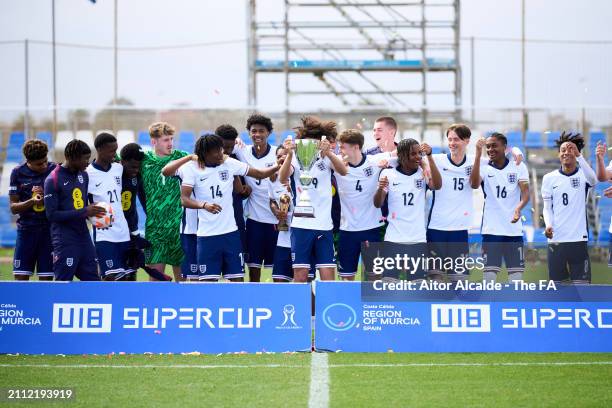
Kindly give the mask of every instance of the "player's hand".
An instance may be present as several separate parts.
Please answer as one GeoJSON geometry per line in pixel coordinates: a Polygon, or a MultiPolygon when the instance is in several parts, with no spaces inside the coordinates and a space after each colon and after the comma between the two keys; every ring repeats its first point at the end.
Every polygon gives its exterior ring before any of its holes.
{"type": "Polygon", "coordinates": [[[387,177],[385,176],[383,176],[383,177],[379,179],[378,188],[379,190],[388,191],[389,182],[387,177]]]}
{"type": "Polygon", "coordinates": [[[511,222],[512,223],[516,223],[521,218],[521,214],[520,209],[516,208],[514,211],[513,216],[511,222]]]}
{"type": "Polygon", "coordinates": [[[486,146],[486,139],[483,137],[481,137],[476,143],[476,152],[478,153],[482,153],[483,148],[486,146]]]}
{"type": "Polygon", "coordinates": [[[191,154],[191,160],[192,160],[197,162],[198,160],[199,159],[197,154],[191,154]]]}
{"type": "Polygon", "coordinates": [[[385,159],[383,159],[378,162],[378,167],[381,168],[387,168],[391,165],[389,165],[389,161],[385,159]]]}
{"type": "Polygon", "coordinates": [[[34,186],[32,189],[32,199],[35,205],[40,204],[43,202],[43,190],[42,186],[34,186]]]}
{"type": "Polygon", "coordinates": [[[511,151],[511,154],[515,163],[517,166],[521,164],[523,161],[524,157],[522,153],[520,153],[520,154],[513,151],[511,151]]]}
{"type": "Polygon", "coordinates": [[[244,142],[241,138],[236,138],[235,145],[237,147],[240,149],[244,148],[246,146],[244,142]]]}
{"type": "Polygon", "coordinates": [[[331,149],[330,148],[331,146],[329,140],[327,140],[326,136],[323,136],[319,143],[319,146],[321,157],[325,157],[326,156],[330,153],[331,149]]]}
{"type": "Polygon", "coordinates": [[[86,207],[86,216],[88,217],[97,216],[101,216],[107,213],[104,207],[99,206],[95,204],[93,204],[86,207]]]}
{"type": "Polygon", "coordinates": [[[205,210],[213,214],[218,214],[222,209],[223,208],[219,205],[215,203],[205,203],[203,207],[205,210]]]}
{"type": "Polygon", "coordinates": [[[283,143],[283,148],[289,152],[292,152],[295,148],[295,142],[294,142],[292,137],[290,136],[288,136],[283,143]]]}
{"type": "Polygon", "coordinates": [[[553,227],[547,227],[544,233],[547,238],[552,239],[553,237],[553,227]]]}
{"type": "Polygon", "coordinates": [[[432,154],[432,150],[431,146],[426,143],[421,143],[419,149],[422,154],[424,154],[428,156],[432,154]]]}
{"type": "Polygon", "coordinates": [[[249,185],[245,184],[242,186],[242,190],[240,194],[243,198],[247,198],[251,195],[252,191],[252,189],[249,185]]]}
{"type": "Polygon", "coordinates": [[[604,158],[607,151],[607,146],[605,143],[601,143],[601,141],[598,141],[596,149],[596,156],[598,159],[602,159],[604,158]]]}
{"type": "Polygon", "coordinates": [[[612,186],[607,188],[603,191],[603,195],[608,198],[612,198],[612,186]]]}
{"type": "Polygon", "coordinates": [[[577,158],[581,156],[581,154],[578,149],[577,146],[573,143],[569,143],[568,146],[568,150],[570,150],[574,155],[577,158]]]}

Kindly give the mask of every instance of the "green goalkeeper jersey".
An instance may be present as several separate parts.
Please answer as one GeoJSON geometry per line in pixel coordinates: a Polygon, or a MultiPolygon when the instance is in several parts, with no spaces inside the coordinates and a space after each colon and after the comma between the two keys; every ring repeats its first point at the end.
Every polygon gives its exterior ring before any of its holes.
{"type": "Polygon", "coordinates": [[[179,242],[179,235],[182,210],[180,195],[180,180],[175,177],[164,177],[161,172],[163,167],[171,161],[182,158],[189,153],[175,149],[171,154],[165,157],[159,157],[152,151],[146,152],[141,165],[141,171],[146,201],[146,221],[145,232],[146,238],[154,244],[162,242],[179,242]]]}

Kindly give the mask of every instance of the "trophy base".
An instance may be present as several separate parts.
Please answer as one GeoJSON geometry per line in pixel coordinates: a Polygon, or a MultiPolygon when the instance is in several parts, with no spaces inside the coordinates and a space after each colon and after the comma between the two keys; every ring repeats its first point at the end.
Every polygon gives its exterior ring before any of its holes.
{"type": "Polygon", "coordinates": [[[285,232],[289,231],[289,226],[286,224],[278,224],[277,227],[277,231],[281,232],[285,232]]]}
{"type": "Polygon", "coordinates": [[[311,206],[301,206],[299,205],[295,207],[293,214],[294,217],[298,217],[313,218],[315,217],[314,212],[314,208],[311,206]]]}

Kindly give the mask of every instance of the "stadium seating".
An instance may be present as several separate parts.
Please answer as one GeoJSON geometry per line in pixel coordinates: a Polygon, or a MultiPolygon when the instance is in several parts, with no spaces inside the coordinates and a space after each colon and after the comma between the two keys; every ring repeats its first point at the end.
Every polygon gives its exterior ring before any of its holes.
{"type": "Polygon", "coordinates": [[[195,143],[195,135],[193,131],[180,131],[179,134],[177,148],[184,151],[189,152],[193,152],[195,143]]]}
{"type": "Polygon", "coordinates": [[[25,133],[23,132],[11,132],[10,136],[9,137],[8,147],[12,147],[12,146],[20,148],[25,142],[25,133]]]}
{"type": "Polygon", "coordinates": [[[65,148],[68,143],[69,142],[74,139],[74,134],[72,131],[64,130],[63,131],[59,131],[57,134],[55,145],[55,150],[63,152],[65,148]]]}
{"type": "Polygon", "coordinates": [[[520,131],[510,131],[505,134],[507,135],[506,136],[508,141],[508,145],[511,147],[518,147],[523,150],[525,147],[523,143],[522,136],[522,132],[520,131]]]}
{"type": "Polygon", "coordinates": [[[530,131],[528,131],[526,135],[525,146],[527,148],[536,149],[540,149],[544,147],[544,145],[542,142],[542,137],[540,132],[530,131]]]}
{"type": "Polygon", "coordinates": [[[0,246],[8,248],[16,246],[15,245],[16,239],[17,237],[17,233],[16,229],[12,228],[2,228],[0,231],[0,246]]]}
{"type": "Polygon", "coordinates": [[[52,133],[48,131],[41,131],[37,133],[36,138],[46,143],[50,151],[53,147],[53,140],[52,133]]]}
{"type": "Polygon", "coordinates": [[[23,160],[22,157],[22,151],[21,147],[11,146],[9,146],[7,150],[6,160],[10,162],[20,162],[23,160]]]}
{"type": "Polygon", "coordinates": [[[244,130],[245,131],[241,131],[239,135],[240,139],[246,144],[251,144],[251,140],[248,131],[244,130]]]}
{"type": "Polygon", "coordinates": [[[76,132],[75,138],[79,140],[81,140],[88,144],[88,145],[93,151],[94,147],[94,135],[93,131],[89,130],[80,130],[76,132]]]}
{"type": "Polygon", "coordinates": [[[556,140],[560,137],[561,133],[557,131],[549,131],[544,133],[546,138],[545,145],[548,148],[556,148],[556,140]]]}
{"type": "Polygon", "coordinates": [[[117,140],[118,144],[118,151],[120,151],[122,147],[129,143],[133,143],[135,141],[134,132],[131,130],[119,130],[116,135],[117,140]]]}
{"type": "Polygon", "coordinates": [[[12,171],[18,164],[17,162],[5,162],[2,168],[2,173],[0,179],[0,196],[7,196],[9,191],[10,175],[12,171]]]}

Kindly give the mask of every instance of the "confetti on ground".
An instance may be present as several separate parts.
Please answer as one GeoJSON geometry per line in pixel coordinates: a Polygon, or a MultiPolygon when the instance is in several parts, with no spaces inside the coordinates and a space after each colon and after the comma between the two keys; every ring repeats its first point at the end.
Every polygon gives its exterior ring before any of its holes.
{"type": "Polygon", "coordinates": [[[525,215],[521,216],[521,220],[524,222],[526,222],[526,220],[527,220],[525,216],[523,216],[525,215]]]}

